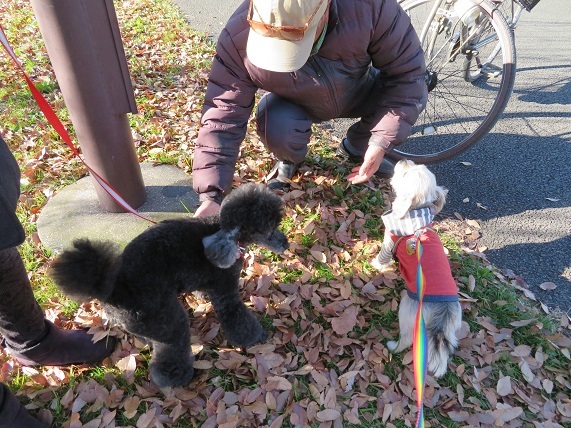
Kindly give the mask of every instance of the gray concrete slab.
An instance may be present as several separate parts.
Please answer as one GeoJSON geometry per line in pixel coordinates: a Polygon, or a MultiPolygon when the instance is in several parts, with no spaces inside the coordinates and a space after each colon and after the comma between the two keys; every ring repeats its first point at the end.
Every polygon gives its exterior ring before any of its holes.
{"type": "MultiPolygon", "coordinates": [[[[43,245],[57,253],[70,246],[74,239],[86,237],[101,240],[109,240],[125,245],[153,224],[130,213],[109,213],[101,208],[96,195],[94,182],[89,175],[62,189],[50,199],[41,212],[37,222],[38,233],[43,245]]],[[[171,165],[153,165],[149,163],[141,163],[141,169],[148,199],[137,211],[143,216],[157,222],[167,219],[192,215],[198,205],[198,196],[192,188],[191,178],[181,169],[171,165]]]]}

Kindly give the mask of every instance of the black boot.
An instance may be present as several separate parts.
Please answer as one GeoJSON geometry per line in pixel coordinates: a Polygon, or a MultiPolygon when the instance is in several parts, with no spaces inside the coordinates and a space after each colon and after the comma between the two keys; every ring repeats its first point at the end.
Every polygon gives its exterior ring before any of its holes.
{"type": "Polygon", "coordinates": [[[0,428],[47,428],[48,425],[31,416],[26,409],[18,399],[10,390],[7,386],[0,382],[0,428]]]}
{"type": "MultiPolygon", "coordinates": [[[[335,154],[344,160],[347,160],[354,163],[362,163],[364,160],[364,155],[355,155],[348,151],[345,145],[346,137],[340,144],[335,154]]],[[[385,157],[384,157],[378,169],[374,175],[375,175],[381,178],[392,178],[394,171],[394,164],[385,157]]]]}
{"type": "Polygon", "coordinates": [[[290,188],[291,179],[301,164],[296,164],[289,161],[286,160],[282,161],[278,161],[274,167],[267,176],[271,178],[268,182],[268,187],[273,190],[288,191],[290,188]]]}
{"type": "Polygon", "coordinates": [[[36,344],[27,348],[19,349],[11,346],[4,340],[2,344],[13,357],[24,366],[62,366],[74,364],[83,364],[98,363],[113,352],[116,342],[115,338],[111,337],[105,338],[95,343],[92,342],[92,335],[83,330],[64,330],[59,328],[49,321],[46,321],[47,334],[36,344]]]}
{"type": "Polygon", "coordinates": [[[104,339],[96,343],[91,340],[93,336],[82,330],[62,330],[45,319],[42,311],[34,297],[23,262],[16,247],[0,251],[0,333],[4,338],[2,345],[22,364],[27,366],[48,365],[63,365],[87,363],[92,363],[100,361],[113,352],[115,341],[112,337],[108,340],[104,339]]]}

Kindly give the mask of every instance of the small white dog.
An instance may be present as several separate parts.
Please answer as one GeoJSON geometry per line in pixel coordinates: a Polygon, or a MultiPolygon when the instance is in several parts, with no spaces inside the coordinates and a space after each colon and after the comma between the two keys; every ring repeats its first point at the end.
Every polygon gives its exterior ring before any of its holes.
{"type": "Polygon", "coordinates": [[[443,376],[447,369],[449,356],[453,353],[457,345],[456,331],[460,329],[462,313],[458,298],[457,288],[442,244],[438,236],[431,227],[433,218],[444,206],[447,190],[437,185],[435,175],[424,165],[417,165],[411,161],[400,160],[396,165],[391,183],[396,196],[391,210],[382,216],[385,227],[385,233],[381,250],[375,259],[371,262],[372,266],[381,271],[389,266],[393,258],[398,261],[399,268],[407,286],[407,293],[400,304],[399,311],[400,338],[398,342],[390,341],[386,344],[390,351],[400,352],[412,345],[415,319],[418,308],[417,283],[417,256],[416,252],[418,241],[422,246],[422,256],[421,263],[425,279],[425,293],[423,301],[423,312],[429,344],[428,355],[428,370],[436,377],[443,376]]]}

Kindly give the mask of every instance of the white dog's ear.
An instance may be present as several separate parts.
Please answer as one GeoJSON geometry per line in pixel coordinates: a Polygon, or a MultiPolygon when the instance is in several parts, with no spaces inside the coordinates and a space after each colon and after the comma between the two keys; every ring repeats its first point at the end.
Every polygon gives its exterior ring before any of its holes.
{"type": "Polygon", "coordinates": [[[405,171],[414,166],[415,164],[414,162],[406,159],[402,159],[396,163],[394,170],[394,174],[395,176],[401,174],[405,171]]]}
{"type": "Polygon", "coordinates": [[[397,196],[392,205],[392,210],[394,215],[398,218],[403,218],[407,212],[411,209],[413,202],[415,196],[411,194],[401,196],[397,196]]]}
{"type": "Polygon", "coordinates": [[[440,212],[444,206],[446,201],[446,197],[448,192],[448,190],[440,186],[436,186],[435,192],[436,194],[436,198],[434,202],[433,203],[436,208],[436,212],[435,214],[440,212]]]}
{"type": "Polygon", "coordinates": [[[240,256],[240,248],[234,238],[239,230],[235,229],[229,232],[224,230],[221,230],[212,235],[203,238],[203,242],[205,255],[210,262],[221,269],[226,269],[233,265],[240,256]]]}
{"type": "Polygon", "coordinates": [[[414,197],[414,194],[404,194],[407,190],[402,186],[405,182],[404,177],[408,170],[415,165],[414,162],[404,159],[396,163],[394,170],[393,176],[391,180],[391,184],[396,194],[396,197],[392,204],[392,209],[393,213],[397,218],[401,218],[411,209],[414,197]]]}

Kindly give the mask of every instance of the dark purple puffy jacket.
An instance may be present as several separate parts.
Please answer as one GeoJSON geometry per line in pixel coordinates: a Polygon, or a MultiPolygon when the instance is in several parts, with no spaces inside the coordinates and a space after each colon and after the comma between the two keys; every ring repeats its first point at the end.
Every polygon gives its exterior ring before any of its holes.
{"type": "Polygon", "coordinates": [[[193,159],[193,185],[203,201],[218,191],[227,192],[231,187],[240,145],[245,137],[248,120],[253,109],[256,91],[260,88],[279,95],[304,107],[309,113],[322,120],[344,117],[368,99],[375,79],[382,79],[383,89],[374,108],[377,124],[373,129],[371,140],[387,150],[405,141],[426,102],[425,63],[420,43],[408,17],[395,0],[331,0],[327,33],[321,48],[300,70],[289,73],[277,73],[257,68],[249,62],[245,51],[249,30],[246,16],[250,0],[246,0],[231,17],[219,38],[206,92],[200,128],[193,159]]]}

